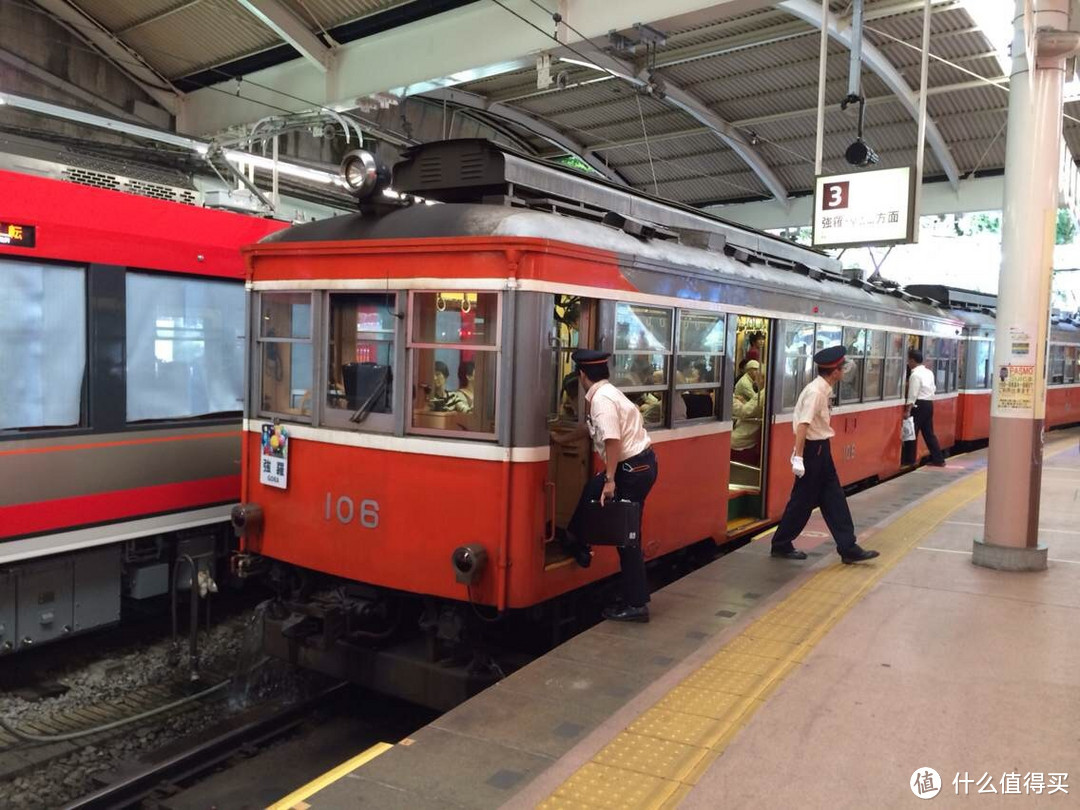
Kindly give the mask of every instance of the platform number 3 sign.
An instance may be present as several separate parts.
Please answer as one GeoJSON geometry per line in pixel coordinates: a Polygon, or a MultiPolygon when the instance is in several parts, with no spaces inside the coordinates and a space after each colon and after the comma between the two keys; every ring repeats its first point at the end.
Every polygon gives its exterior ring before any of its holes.
{"type": "Polygon", "coordinates": [[[824,210],[846,209],[849,204],[849,181],[830,183],[823,186],[823,202],[822,206],[824,210]]]}

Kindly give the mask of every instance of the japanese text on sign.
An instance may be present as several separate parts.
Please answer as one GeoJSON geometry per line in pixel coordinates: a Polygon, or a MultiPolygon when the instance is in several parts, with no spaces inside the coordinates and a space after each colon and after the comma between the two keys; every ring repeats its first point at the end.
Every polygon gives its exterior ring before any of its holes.
{"type": "Polygon", "coordinates": [[[909,166],[896,169],[876,170],[816,178],[813,230],[813,242],[816,247],[888,244],[913,241],[913,207],[912,171],[909,166]]]}
{"type": "Polygon", "coordinates": [[[34,226],[4,222],[0,222],[0,245],[22,247],[34,247],[36,239],[36,231],[34,226]]]}
{"type": "Polygon", "coordinates": [[[1000,367],[998,375],[998,385],[996,407],[1000,410],[1029,410],[1034,407],[1035,383],[1035,365],[1006,365],[1000,367]]]}
{"type": "Polygon", "coordinates": [[[260,484],[283,489],[287,488],[288,470],[289,440],[287,430],[279,425],[263,425],[260,460],[260,484]]]}

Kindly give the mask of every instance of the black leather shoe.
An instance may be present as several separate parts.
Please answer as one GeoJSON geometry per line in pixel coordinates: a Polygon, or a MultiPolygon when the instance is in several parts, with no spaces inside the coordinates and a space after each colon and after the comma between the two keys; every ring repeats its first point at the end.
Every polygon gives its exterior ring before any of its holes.
{"type": "Polygon", "coordinates": [[[583,568],[589,568],[592,561],[592,555],[590,547],[586,544],[579,542],[574,535],[563,529],[556,529],[556,537],[560,544],[565,554],[574,558],[578,565],[583,568]]]}
{"type": "Polygon", "coordinates": [[[645,623],[649,623],[649,611],[647,606],[636,607],[627,605],[620,605],[608,607],[603,610],[603,617],[608,620],[617,621],[645,623]]]}
{"type": "Polygon", "coordinates": [[[929,462],[926,466],[941,468],[948,466],[944,460],[940,462],[929,462]]]}
{"type": "Polygon", "coordinates": [[[841,553],[841,559],[844,564],[850,564],[867,561],[881,556],[879,552],[875,550],[865,549],[857,545],[845,552],[841,553]]]}
{"type": "Polygon", "coordinates": [[[789,547],[791,548],[785,549],[772,548],[771,552],[771,556],[774,557],[793,560],[805,560],[809,556],[804,552],[793,547],[789,547]]]}

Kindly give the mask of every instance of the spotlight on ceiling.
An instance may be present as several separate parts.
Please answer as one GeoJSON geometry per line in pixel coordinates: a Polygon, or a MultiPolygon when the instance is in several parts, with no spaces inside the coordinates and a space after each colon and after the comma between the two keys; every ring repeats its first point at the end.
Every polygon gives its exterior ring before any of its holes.
{"type": "Polygon", "coordinates": [[[879,163],[879,157],[865,140],[859,137],[848,147],[845,153],[845,159],[850,165],[858,167],[865,167],[879,163]]]}

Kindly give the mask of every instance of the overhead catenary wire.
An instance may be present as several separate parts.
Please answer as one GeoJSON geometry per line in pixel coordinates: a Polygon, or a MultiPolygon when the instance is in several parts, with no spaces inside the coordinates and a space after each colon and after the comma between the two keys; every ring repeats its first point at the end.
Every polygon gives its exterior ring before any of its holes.
{"type": "Polygon", "coordinates": [[[639,118],[641,125],[652,178],[654,195],[659,196],[657,178],[648,137],[648,133],[643,114],[640,95],[636,95],[637,107],[639,118]]]}

